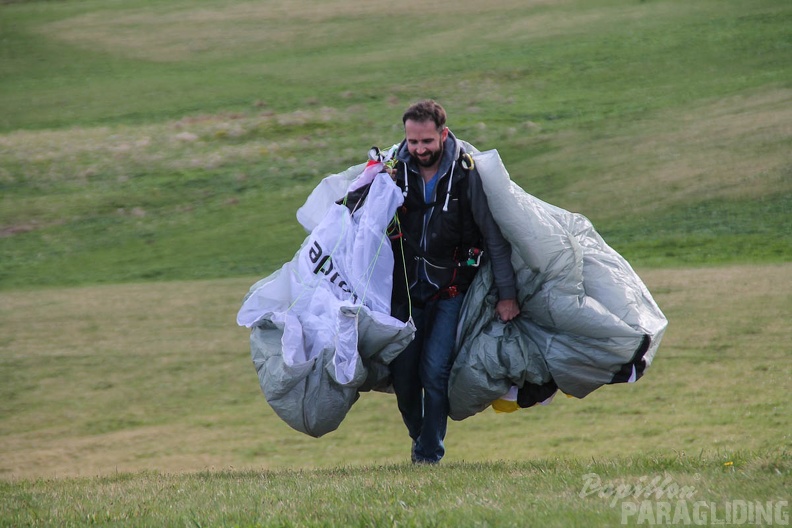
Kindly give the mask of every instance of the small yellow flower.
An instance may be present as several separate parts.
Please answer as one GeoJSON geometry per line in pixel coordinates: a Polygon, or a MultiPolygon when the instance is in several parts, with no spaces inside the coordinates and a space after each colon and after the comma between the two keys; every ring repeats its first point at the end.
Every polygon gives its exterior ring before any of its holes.
{"type": "Polygon", "coordinates": [[[728,461],[723,464],[726,467],[730,467],[734,465],[733,461],[728,461]]]}

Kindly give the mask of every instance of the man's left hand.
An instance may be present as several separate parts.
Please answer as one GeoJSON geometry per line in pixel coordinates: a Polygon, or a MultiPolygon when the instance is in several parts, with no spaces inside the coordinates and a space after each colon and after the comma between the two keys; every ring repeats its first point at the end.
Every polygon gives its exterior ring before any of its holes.
{"type": "Polygon", "coordinates": [[[495,308],[496,313],[500,320],[504,322],[508,322],[518,316],[520,312],[519,307],[515,299],[502,299],[504,300],[499,300],[495,308]]]}

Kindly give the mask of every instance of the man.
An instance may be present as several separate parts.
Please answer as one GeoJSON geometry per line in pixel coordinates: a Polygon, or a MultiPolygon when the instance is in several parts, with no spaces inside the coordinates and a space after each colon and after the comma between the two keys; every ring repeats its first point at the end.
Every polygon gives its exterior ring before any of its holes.
{"type": "Polygon", "coordinates": [[[448,412],[448,382],[455,342],[457,323],[464,296],[477,270],[482,255],[491,262],[499,299],[495,314],[503,321],[509,321],[519,314],[514,275],[510,261],[511,247],[503,237],[491,214],[479,175],[471,158],[447,127],[445,109],[431,99],[410,106],[403,116],[405,136],[396,156],[398,161],[392,175],[404,193],[406,199],[397,214],[399,232],[392,237],[395,259],[392,315],[406,321],[411,316],[416,326],[415,340],[389,365],[398,406],[413,442],[412,459],[414,463],[438,463],[443,456],[448,412]]]}

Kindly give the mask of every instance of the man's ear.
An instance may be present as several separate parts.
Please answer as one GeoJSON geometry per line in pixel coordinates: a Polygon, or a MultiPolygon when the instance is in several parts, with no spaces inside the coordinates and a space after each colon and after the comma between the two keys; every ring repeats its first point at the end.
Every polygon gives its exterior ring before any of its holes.
{"type": "Polygon", "coordinates": [[[441,142],[445,142],[449,132],[449,128],[445,126],[441,134],[441,142]]]}

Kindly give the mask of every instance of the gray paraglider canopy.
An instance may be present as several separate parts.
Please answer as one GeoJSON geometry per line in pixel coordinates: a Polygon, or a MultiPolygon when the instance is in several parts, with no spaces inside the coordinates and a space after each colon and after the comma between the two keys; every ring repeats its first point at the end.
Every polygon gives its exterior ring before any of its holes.
{"type": "MultiPolygon", "coordinates": [[[[496,150],[481,152],[463,142],[476,164],[496,223],[512,246],[512,264],[516,275],[521,316],[507,324],[496,320],[494,306],[497,301],[490,268],[485,260],[466,296],[457,333],[457,350],[449,381],[450,417],[458,421],[480,412],[508,393],[516,395],[521,408],[548,399],[557,389],[581,399],[604,384],[637,381],[652,362],[668,322],[629,263],[606,244],[586,218],[551,205],[532,196],[512,182],[496,150]]],[[[238,323],[251,328],[251,352],[264,396],[278,415],[292,427],[311,436],[322,436],[338,427],[363,390],[388,390],[388,365],[414,337],[415,326],[389,316],[394,262],[386,230],[403,198],[400,190],[382,169],[395,148],[376,160],[323,179],[296,215],[309,234],[293,260],[251,288],[238,315],[238,323]],[[371,185],[366,203],[353,212],[335,201],[362,185],[371,185]]]]}

